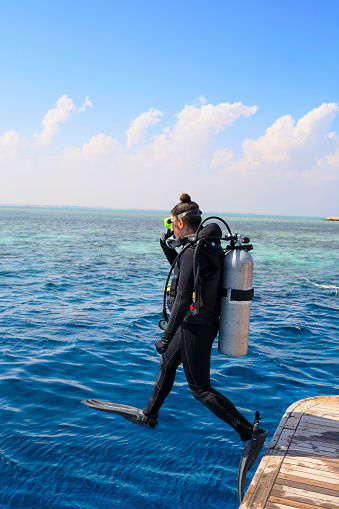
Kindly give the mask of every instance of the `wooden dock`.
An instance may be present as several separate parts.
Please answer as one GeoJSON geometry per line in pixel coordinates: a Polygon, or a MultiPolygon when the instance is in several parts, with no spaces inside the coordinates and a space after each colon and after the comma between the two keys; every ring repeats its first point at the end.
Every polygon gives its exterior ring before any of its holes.
{"type": "Polygon", "coordinates": [[[298,401],[289,407],[283,417],[267,450],[260,463],[239,509],[339,509],[339,396],[319,396],[298,401]]]}

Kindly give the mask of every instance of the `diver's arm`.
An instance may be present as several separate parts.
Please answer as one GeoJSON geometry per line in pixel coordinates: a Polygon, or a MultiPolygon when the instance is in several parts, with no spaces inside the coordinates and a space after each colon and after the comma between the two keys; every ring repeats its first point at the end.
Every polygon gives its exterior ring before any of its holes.
{"type": "Polygon", "coordinates": [[[160,239],[160,245],[170,265],[172,265],[177,256],[177,254],[176,250],[168,247],[166,243],[167,238],[168,238],[174,233],[170,230],[166,230],[168,231],[164,234],[162,236],[160,239]]]}
{"type": "Polygon", "coordinates": [[[183,255],[180,264],[180,269],[177,290],[176,297],[171,312],[170,318],[165,330],[161,339],[156,342],[156,347],[159,353],[164,353],[179,327],[182,323],[186,315],[192,300],[193,287],[194,283],[193,276],[193,265],[194,249],[188,248],[183,255]]]}

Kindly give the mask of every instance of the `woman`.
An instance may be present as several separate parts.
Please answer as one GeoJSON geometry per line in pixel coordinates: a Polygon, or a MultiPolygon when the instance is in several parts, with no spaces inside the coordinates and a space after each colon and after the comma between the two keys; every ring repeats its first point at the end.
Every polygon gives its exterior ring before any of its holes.
{"type": "MultiPolygon", "coordinates": [[[[192,202],[189,195],[183,194],[180,198],[180,202],[172,209],[169,221],[177,242],[187,247],[177,259],[169,293],[171,314],[162,338],[156,342],[156,349],[161,354],[160,369],[152,394],[144,410],[125,405],[97,400],[86,400],[81,402],[93,408],[120,415],[132,422],[142,426],[156,428],[158,413],[166,397],[172,389],[177,367],[182,363],[192,395],[201,402],[218,417],[228,424],[239,434],[242,441],[250,441],[253,431],[253,426],[235,407],[227,398],[210,386],[210,361],[212,344],[218,332],[219,322],[219,295],[223,256],[223,251],[218,240],[222,234],[220,227],[213,222],[199,231],[198,238],[207,236],[215,238],[214,247],[203,249],[199,255],[199,265],[200,283],[198,292],[195,284],[193,267],[195,247],[188,244],[187,236],[196,233],[201,221],[201,212],[197,203],[192,202]],[[193,294],[196,297],[192,303],[193,294]]],[[[166,242],[171,232],[161,238],[161,245],[171,266],[177,257],[176,251],[168,247],[166,242]]],[[[263,430],[258,429],[259,434],[264,434],[263,430]]],[[[264,442],[264,436],[260,448],[264,442]]]]}
{"type": "MultiPolygon", "coordinates": [[[[144,415],[152,422],[156,421],[160,408],[173,386],[177,367],[182,363],[184,370],[192,395],[201,402],[218,417],[231,426],[240,436],[241,440],[246,441],[252,437],[253,426],[235,407],[227,398],[211,387],[210,378],[210,361],[212,344],[218,332],[219,300],[219,289],[221,273],[222,255],[220,244],[217,253],[209,256],[203,253],[199,255],[201,282],[200,311],[194,315],[190,312],[194,287],[193,260],[194,254],[194,246],[188,247],[176,263],[170,293],[174,294],[174,300],[169,321],[161,339],[156,342],[157,351],[162,354],[159,373],[152,395],[143,411],[144,415]],[[173,279],[176,286],[173,290],[173,279]]],[[[198,204],[191,201],[190,195],[184,194],[180,198],[180,202],[172,209],[170,221],[176,239],[182,239],[191,234],[195,234],[201,221],[201,214],[198,204]]],[[[199,237],[206,236],[221,237],[221,230],[217,224],[210,224],[199,232],[199,237]]],[[[161,240],[161,245],[168,260],[172,264],[177,256],[176,252],[168,247],[166,243],[167,234],[161,240]]]]}
{"type": "Polygon", "coordinates": [[[199,230],[197,238],[212,237],[214,242],[199,251],[199,278],[195,278],[197,257],[194,256],[196,247],[189,243],[187,236],[195,234],[201,222],[201,212],[197,203],[191,201],[190,195],[184,194],[180,198],[180,203],[173,208],[168,222],[174,233],[176,242],[184,247],[178,259],[176,251],[168,247],[167,243],[170,232],[162,237],[160,242],[166,256],[171,265],[175,262],[168,302],[171,314],[161,339],[156,342],[156,349],[161,354],[160,369],[151,397],[143,410],[124,405],[96,400],[88,400],[81,402],[95,409],[117,414],[138,425],[153,428],[157,426],[158,413],[166,397],[172,389],[177,367],[182,363],[187,381],[193,396],[202,403],[218,417],[231,426],[239,435],[245,446],[240,462],[238,478],[239,502],[243,499],[246,474],[256,459],[265,441],[267,431],[258,428],[259,416],[257,411],[254,426],[245,418],[226,397],[211,387],[210,378],[210,361],[212,344],[218,332],[219,322],[219,294],[224,253],[220,245],[221,229],[217,224],[211,223],[199,230]]]}

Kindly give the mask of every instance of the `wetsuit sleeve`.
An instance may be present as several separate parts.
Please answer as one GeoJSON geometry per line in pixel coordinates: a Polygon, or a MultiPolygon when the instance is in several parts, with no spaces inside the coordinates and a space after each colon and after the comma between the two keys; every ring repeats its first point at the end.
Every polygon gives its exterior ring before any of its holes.
{"type": "Polygon", "coordinates": [[[174,249],[169,248],[166,243],[166,234],[164,234],[160,239],[160,244],[163,251],[170,265],[172,265],[178,254],[176,250],[174,249]]]}
{"type": "Polygon", "coordinates": [[[172,308],[170,318],[163,336],[164,340],[169,343],[184,319],[191,303],[194,283],[193,272],[193,265],[194,249],[188,248],[183,254],[180,263],[180,271],[179,273],[176,297],[172,308]]]}

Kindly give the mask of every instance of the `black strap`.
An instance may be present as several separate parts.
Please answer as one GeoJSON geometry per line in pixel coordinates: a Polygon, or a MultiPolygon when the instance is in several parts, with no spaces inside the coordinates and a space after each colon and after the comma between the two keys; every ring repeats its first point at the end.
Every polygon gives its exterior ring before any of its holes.
{"type": "MultiPolygon", "coordinates": [[[[177,262],[174,268],[174,271],[168,295],[172,298],[175,299],[177,291],[178,280],[179,278],[180,266],[181,256],[177,261],[177,262]]],[[[181,251],[180,255],[182,253],[181,251]]]]}
{"type": "Polygon", "coordinates": [[[243,290],[231,289],[231,291],[228,290],[224,288],[222,288],[222,296],[227,297],[230,299],[228,300],[237,301],[249,301],[253,299],[254,295],[254,289],[252,288],[248,290],[243,290]]]}

